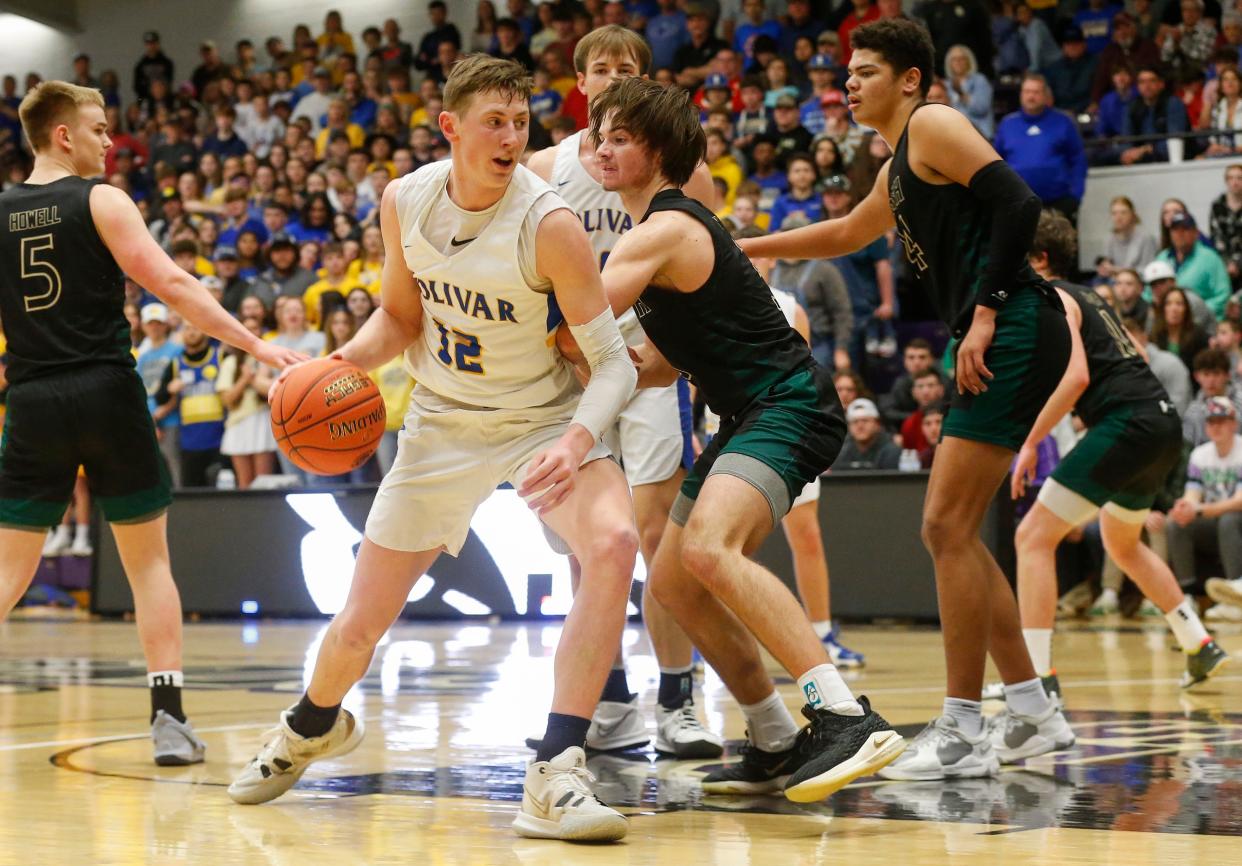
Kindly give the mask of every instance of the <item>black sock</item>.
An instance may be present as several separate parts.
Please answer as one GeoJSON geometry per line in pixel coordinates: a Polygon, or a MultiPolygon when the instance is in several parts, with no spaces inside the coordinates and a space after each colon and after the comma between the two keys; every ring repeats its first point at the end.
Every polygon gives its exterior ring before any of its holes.
{"type": "Polygon", "coordinates": [[[296,733],[304,737],[317,737],[326,734],[334,724],[340,711],[340,704],[330,707],[318,707],[309,698],[305,692],[300,701],[294,708],[289,720],[289,727],[296,733]]]}
{"type": "Polygon", "coordinates": [[[162,710],[183,724],[186,720],[181,701],[181,688],[170,683],[159,682],[150,686],[151,706],[151,713],[150,722],[154,722],[158,711],[162,710]]]}
{"type": "Polygon", "coordinates": [[[692,667],[687,667],[684,671],[666,672],[661,669],[658,691],[658,702],[665,710],[676,710],[681,708],[688,700],[692,700],[693,688],[693,682],[692,667]]]}
{"type": "Polygon", "coordinates": [[[624,667],[619,667],[611,669],[600,699],[604,701],[623,703],[627,703],[635,697],[629,690],[624,667]]]}
{"type": "Polygon", "coordinates": [[[590,719],[565,714],[549,713],[546,730],[536,755],[536,761],[549,761],[571,747],[584,747],[590,719]]]}

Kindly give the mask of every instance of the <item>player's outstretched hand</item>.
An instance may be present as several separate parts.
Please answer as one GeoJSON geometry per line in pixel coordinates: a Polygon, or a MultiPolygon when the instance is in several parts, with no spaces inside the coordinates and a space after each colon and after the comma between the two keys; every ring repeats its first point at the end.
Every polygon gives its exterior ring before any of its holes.
{"type": "Polygon", "coordinates": [[[985,355],[993,340],[995,329],[995,312],[990,310],[986,313],[980,312],[988,308],[979,307],[976,311],[974,319],[957,352],[956,367],[956,379],[959,393],[969,392],[976,395],[984,392],[988,389],[984,379],[992,379],[993,375],[984,362],[985,355]]]}
{"type": "Polygon", "coordinates": [[[560,441],[549,449],[537,455],[531,463],[518,490],[519,495],[526,499],[530,508],[541,516],[561,504],[572,491],[577,471],[581,458],[568,443],[560,441]],[[537,493],[534,498],[528,498],[537,493]]]}
{"type": "Polygon", "coordinates": [[[265,342],[253,352],[253,356],[260,362],[274,368],[285,370],[296,364],[309,360],[308,356],[303,353],[265,342]]]}
{"type": "Polygon", "coordinates": [[[1025,443],[1020,450],[1012,468],[1011,477],[1011,497],[1016,500],[1021,498],[1025,493],[1027,485],[1035,481],[1038,457],[1035,447],[1025,443]]]}
{"type": "MultiPolygon", "coordinates": [[[[284,356],[293,358],[292,360],[286,361],[279,375],[273,379],[268,391],[268,403],[272,402],[279,384],[298,367],[313,360],[304,354],[285,349],[280,350],[284,356]]],[[[330,357],[334,359],[341,359],[340,352],[335,352],[330,357]]],[[[273,366],[271,362],[263,361],[273,366]]]]}

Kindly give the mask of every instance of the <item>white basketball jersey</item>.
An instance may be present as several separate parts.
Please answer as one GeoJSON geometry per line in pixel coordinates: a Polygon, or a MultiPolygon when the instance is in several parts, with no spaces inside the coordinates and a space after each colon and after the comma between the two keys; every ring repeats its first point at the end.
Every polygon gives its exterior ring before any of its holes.
{"type": "MultiPolygon", "coordinates": [[[[622,234],[632,228],[632,220],[622,203],[620,194],[606,190],[583,167],[579,155],[583,130],[565,138],[556,148],[551,183],[555,190],[578,216],[587,232],[602,272],[607,257],[622,234]]],[[[626,343],[633,346],[647,341],[634,311],[630,308],[618,318],[618,324],[626,343]]]]}
{"type": "Polygon", "coordinates": [[[512,409],[545,405],[561,397],[574,381],[569,365],[557,351],[549,332],[561,320],[550,291],[531,286],[523,275],[519,238],[534,207],[545,213],[564,205],[549,185],[519,164],[490,222],[459,252],[448,257],[427,241],[428,220],[447,191],[451,159],[423,166],[398,182],[397,209],[406,265],[414,276],[423,306],[422,333],[405,351],[406,368],[418,383],[445,398],[480,407],[512,409]]]}
{"type": "MultiPolygon", "coordinates": [[[[798,303],[796,297],[791,293],[773,288],[769,288],[778,305],[791,327],[793,327],[798,303]]],[[[707,435],[714,436],[719,432],[720,418],[709,408],[705,408],[704,423],[704,430],[707,435]]]]}

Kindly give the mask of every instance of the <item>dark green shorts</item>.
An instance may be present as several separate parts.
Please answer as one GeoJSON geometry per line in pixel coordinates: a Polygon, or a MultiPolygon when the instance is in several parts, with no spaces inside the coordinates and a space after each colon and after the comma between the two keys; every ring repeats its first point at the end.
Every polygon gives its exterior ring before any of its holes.
{"type": "Polygon", "coordinates": [[[684,525],[709,474],[728,474],[747,480],[767,498],[775,527],[805,485],[826,471],[836,459],[847,433],[843,410],[830,381],[817,388],[814,366],[796,372],[767,390],[733,418],[722,420],[720,430],[699,456],[682,485],[670,514],[675,524],[684,525]]]}
{"type": "Polygon", "coordinates": [[[1007,302],[997,315],[993,341],[985,356],[985,363],[994,377],[985,381],[988,390],[980,394],[959,394],[954,383],[950,410],[943,421],[943,435],[999,445],[1014,451],[1019,450],[1045,403],[1059,384],[1069,360],[1071,344],[1067,321],[1063,311],[1050,299],[1035,289],[1023,289],[1007,302]]]}
{"type": "Polygon", "coordinates": [[[16,384],[10,388],[0,450],[0,525],[23,528],[44,528],[58,525],[71,499],[79,466],[84,467],[89,487],[109,522],[136,522],[159,515],[172,502],[168,472],[159,451],[142,381],[134,369],[113,364],[72,370],[16,384]]]}
{"type": "Polygon", "coordinates": [[[1168,403],[1133,403],[1116,409],[1092,427],[1082,439],[1061,461],[1050,477],[1059,484],[1101,507],[1110,502],[1127,510],[1138,511],[1149,509],[1182,455],[1182,426],[1175,409],[1168,403]]]}

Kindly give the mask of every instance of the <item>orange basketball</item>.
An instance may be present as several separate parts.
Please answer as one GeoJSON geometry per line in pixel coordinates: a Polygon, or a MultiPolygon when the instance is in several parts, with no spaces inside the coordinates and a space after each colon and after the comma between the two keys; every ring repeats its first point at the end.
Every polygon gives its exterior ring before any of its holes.
{"type": "Polygon", "coordinates": [[[385,430],[386,408],[377,386],[365,372],[346,361],[322,357],[299,366],[279,382],[271,402],[271,423],[278,445],[294,464],[309,472],[321,475],[339,475],[359,467],[373,455],[385,430]]]}

